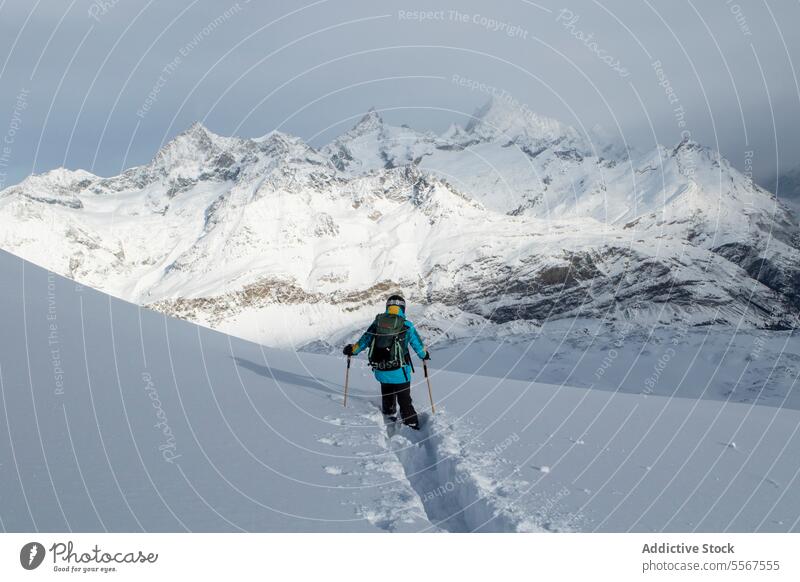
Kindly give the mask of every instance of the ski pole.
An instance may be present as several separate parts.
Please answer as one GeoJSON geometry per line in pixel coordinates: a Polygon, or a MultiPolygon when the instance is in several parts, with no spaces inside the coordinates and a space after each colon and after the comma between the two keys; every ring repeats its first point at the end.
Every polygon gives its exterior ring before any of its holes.
{"type": "Polygon", "coordinates": [[[430,380],[428,373],[427,363],[423,360],[423,365],[425,378],[426,378],[429,395],[431,406],[431,410],[432,414],[435,414],[435,407],[432,395],[432,392],[430,380]]]}
{"type": "Polygon", "coordinates": [[[351,360],[351,356],[348,356],[347,359],[346,376],[344,388],[344,397],[343,406],[346,407],[347,403],[347,398],[349,379],[349,375],[351,360]]]}

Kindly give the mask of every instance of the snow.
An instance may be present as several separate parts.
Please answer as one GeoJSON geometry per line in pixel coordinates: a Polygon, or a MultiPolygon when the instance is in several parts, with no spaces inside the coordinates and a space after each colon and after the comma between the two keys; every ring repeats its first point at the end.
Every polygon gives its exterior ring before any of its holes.
{"type": "MultiPolygon", "coordinates": [[[[743,329],[733,330],[725,326],[679,327],[664,325],[651,327],[622,322],[602,324],[592,320],[564,320],[546,324],[534,330],[480,327],[452,325],[443,341],[429,340],[440,365],[456,371],[521,380],[586,387],[605,391],[707,399],[788,407],[800,410],[800,396],[793,387],[800,370],[800,335],[794,332],[775,332],[743,329]]],[[[416,322],[425,337],[437,338],[436,330],[428,330],[424,318],[416,322]]]]}
{"type": "MultiPolygon", "coordinates": [[[[626,393],[443,370],[444,360],[435,360],[431,378],[437,413],[430,413],[424,381],[418,374],[412,392],[423,419],[422,431],[386,425],[377,408],[377,386],[360,358],[352,366],[348,407],[342,407],[343,358],[272,349],[159,314],[78,285],[0,251],[0,298],[6,308],[0,366],[2,406],[0,452],[0,518],[6,531],[687,531],[797,531],[800,520],[800,491],[795,482],[800,470],[800,411],[779,405],[626,393]]],[[[567,358],[579,357],[579,351],[567,344],[561,353],[567,358]]]]}
{"type": "Polygon", "coordinates": [[[797,218],[783,204],[731,167],[718,153],[688,140],[643,152],[629,152],[598,127],[585,133],[496,99],[478,111],[471,122],[439,136],[387,124],[372,109],[349,131],[318,151],[298,138],[276,131],[254,140],[220,136],[196,123],[163,147],[150,163],[105,179],[81,170],[56,169],[0,191],[0,246],[17,256],[0,252],[0,294],[7,313],[0,359],[3,405],[0,450],[0,525],[9,530],[524,531],[797,530],[800,505],[797,492],[800,349],[797,333],[800,260],[797,218]],[[432,351],[436,415],[429,412],[425,385],[414,384],[415,401],[425,415],[421,433],[383,422],[371,373],[357,360],[347,409],[343,407],[341,345],[352,340],[376,314],[387,294],[400,291],[409,299],[409,314],[432,351]]]}

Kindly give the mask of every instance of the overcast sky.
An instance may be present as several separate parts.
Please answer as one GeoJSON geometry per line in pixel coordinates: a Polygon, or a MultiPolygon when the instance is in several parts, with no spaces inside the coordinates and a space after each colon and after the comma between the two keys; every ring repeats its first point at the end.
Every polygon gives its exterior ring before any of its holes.
{"type": "Polygon", "coordinates": [[[747,171],[751,159],[756,180],[763,181],[800,163],[800,94],[795,68],[800,69],[800,2],[707,0],[582,1],[572,0],[419,1],[397,2],[339,0],[295,1],[160,0],[0,0],[0,173],[0,183],[7,187],[29,174],[64,165],[108,176],[150,160],[162,143],[197,120],[223,135],[259,136],[277,128],[321,145],[353,125],[368,107],[375,106],[387,122],[443,132],[453,122],[464,123],[492,90],[506,93],[531,110],[583,129],[598,123],[638,147],[676,143],[684,130],[695,140],[720,150],[736,167],[747,171]]]}

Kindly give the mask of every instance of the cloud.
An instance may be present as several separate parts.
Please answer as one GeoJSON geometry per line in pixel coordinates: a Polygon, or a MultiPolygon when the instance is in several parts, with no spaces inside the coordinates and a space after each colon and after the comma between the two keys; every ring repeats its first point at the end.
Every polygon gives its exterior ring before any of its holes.
{"type": "Polygon", "coordinates": [[[749,151],[755,178],[764,181],[781,168],[800,163],[795,154],[800,140],[800,100],[792,66],[799,53],[787,27],[800,18],[800,5],[784,3],[769,8],[741,1],[735,11],[726,3],[643,3],[574,1],[559,6],[511,1],[488,4],[472,0],[453,6],[426,1],[397,6],[364,1],[297,4],[184,0],[175,3],[77,2],[69,12],[14,0],[3,5],[0,29],[8,58],[0,78],[1,129],[9,124],[20,89],[31,90],[28,107],[8,165],[6,185],[30,173],[64,165],[115,175],[123,167],[147,162],[161,144],[199,118],[216,133],[256,136],[278,128],[320,145],[348,128],[371,105],[379,108],[388,122],[442,131],[453,122],[463,123],[485,97],[448,81],[456,74],[500,88],[531,109],[581,129],[600,125],[635,145],[674,144],[683,130],[651,64],[657,59],[679,99],[694,139],[720,150],[735,166],[743,169],[749,151]]]}

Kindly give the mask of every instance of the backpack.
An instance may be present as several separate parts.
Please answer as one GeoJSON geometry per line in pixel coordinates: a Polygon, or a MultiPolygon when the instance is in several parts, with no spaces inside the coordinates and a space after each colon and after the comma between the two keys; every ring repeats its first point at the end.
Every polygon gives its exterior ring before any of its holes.
{"type": "Polygon", "coordinates": [[[398,315],[384,313],[377,316],[373,325],[374,329],[373,338],[370,345],[368,357],[370,366],[374,369],[386,371],[399,369],[405,364],[408,357],[408,351],[405,341],[406,328],[404,318],[398,315]]]}

